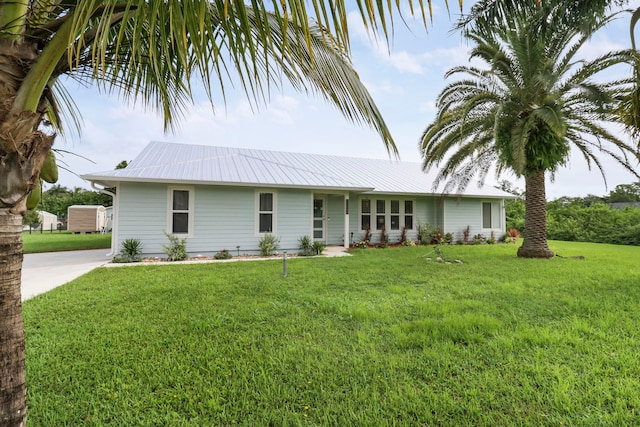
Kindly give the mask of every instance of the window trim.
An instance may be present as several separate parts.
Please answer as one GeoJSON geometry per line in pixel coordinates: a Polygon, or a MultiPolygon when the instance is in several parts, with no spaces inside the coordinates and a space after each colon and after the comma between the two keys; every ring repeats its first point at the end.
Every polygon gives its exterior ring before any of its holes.
{"type": "Polygon", "coordinates": [[[494,228],[493,225],[493,202],[489,201],[482,201],[481,204],[481,229],[484,230],[491,230],[494,228]],[[489,222],[489,227],[485,227],[485,205],[489,205],[489,216],[488,218],[489,222]]]}
{"type": "Polygon", "coordinates": [[[195,212],[195,188],[192,186],[168,186],[167,207],[167,215],[166,222],[167,234],[169,234],[185,238],[192,238],[194,234],[195,212]],[[187,212],[188,216],[188,228],[187,233],[173,233],[173,214],[176,212],[186,212],[182,210],[173,210],[174,191],[187,191],[189,195],[189,204],[187,212]]]}
{"type": "Polygon", "coordinates": [[[405,225],[406,216],[412,216],[413,228],[407,228],[407,232],[415,230],[416,204],[415,198],[404,198],[392,195],[376,197],[375,195],[368,195],[358,198],[358,226],[360,233],[366,230],[362,228],[362,217],[369,214],[370,220],[370,232],[381,231],[377,227],[377,216],[384,216],[385,228],[386,231],[400,232],[405,225]],[[399,213],[391,213],[391,200],[399,200],[399,213]],[[392,216],[399,216],[399,229],[390,229],[392,216]],[[370,212],[366,213],[362,211],[362,200],[370,200],[370,212]],[[405,213],[405,201],[411,201],[412,205],[412,213],[405,213]],[[379,201],[384,201],[384,212],[378,212],[377,207],[379,201]]]}
{"type": "Polygon", "coordinates": [[[255,214],[254,219],[255,225],[254,229],[255,233],[255,236],[259,237],[263,236],[267,234],[277,235],[277,198],[277,191],[272,189],[256,189],[255,194],[255,214]],[[269,232],[260,232],[260,214],[270,212],[272,216],[272,230],[269,232]],[[260,194],[267,193],[272,194],[272,211],[260,211],[260,194]]]}

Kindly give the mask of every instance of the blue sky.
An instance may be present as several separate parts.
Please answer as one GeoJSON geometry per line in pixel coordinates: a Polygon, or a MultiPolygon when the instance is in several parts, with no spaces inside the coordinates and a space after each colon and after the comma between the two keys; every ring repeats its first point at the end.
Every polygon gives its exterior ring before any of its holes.
{"type": "MultiPolygon", "coordinates": [[[[76,174],[111,170],[122,160],[131,160],[152,140],[199,144],[387,159],[388,155],[379,137],[374,132],[348,121],[318,96],[301,94],[288,87],[272,90],[270,102],[254,112],[241,91],[227,89],[226,107],[218,97],[215,112],[204,96],[192,107],[176,132],[165,134],[161,117],[139,106],[126,104],[117,98],[69,81],[66,85],[82,113],[83,129],[80,137],[58,137],[55,147],[73,152],[79,156],[65,155],[60,159],[76,174]]],[[[377,43],[363,30],[357,11],[350,14],[353,63],[387,121],[403,161],[421,162],[418,141],[423,130],[434,118],[436,97],[445,85],[444,73],[451,67],[468,63],[468,48],[459,34],[449,32],[458,14],[457,2],[449,1],[453,9],[448,13],[442,0],[435,0],[433,21],[426,32],[419,21],[408,21],[408,27],[397,21],[390,54],[385,43],[377,43]]],[[[581,157],[572,156],[568,165],[556,174],[554,182],[547,185],[547,198],[552,199],[562,196],[604,195],[618,184],[634,182],[634,177],[612,162],[606,161],[608,187],[607,189],[598,170],[589,171],[581,157]]],[[[624,15],[593,39],[584,51],[584,57],[593,57],[608,51],[629,47],[629,15],[624,15]]],[[[88,183],[68,171],[61,171],[58,185],[90,188],[88,183]]],[[[525,184],[509,175],[502,175],[522,188],[525,184]]],[[[640,5],[638,0],[630,2],[631,7],[640,5]]],[[[465,12],[473,3],[465,1],[465,12]]],[[[486,186],[497,180],[491,177],[486,186]]]]}

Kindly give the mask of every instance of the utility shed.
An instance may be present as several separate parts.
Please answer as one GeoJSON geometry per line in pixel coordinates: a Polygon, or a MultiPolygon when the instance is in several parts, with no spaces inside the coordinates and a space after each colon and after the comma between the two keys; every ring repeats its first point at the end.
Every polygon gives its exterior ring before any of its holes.
{"type": "Polygon", "coordinates": [[[57,230],[57,216],[51,213],[43,211],[38,211],[38,215],[40,220],[40,224],[39,228],[44,231],[57,230]]]}
{"type": "Polygon", "coordinates": [[[73,205],[68,208],[68,213],[67,217],[68,221],[68,230],[72,232],[100,232],[105,227],[106,221],[106,208],[101,205],[73,205]]]}

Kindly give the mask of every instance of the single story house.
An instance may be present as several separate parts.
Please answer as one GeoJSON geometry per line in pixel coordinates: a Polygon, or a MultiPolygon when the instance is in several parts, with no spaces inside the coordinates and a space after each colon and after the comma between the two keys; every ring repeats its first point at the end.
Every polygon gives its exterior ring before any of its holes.
{"type": "Polygon", "coordinates": [[[233,253],[254,254],[259,251],[258,241],[267,233],[278,236],[281,251],[297,252],[300,237],[308,236],[327,245],[348,246],[363,239],[367,228],[371,233],[371,243],[378,242],[384,229],[392,243],[398,240],[405,228],[407,237],[416,240],[420,223],[428,223],[460,238],[468,225],[471,235],[482,234],[488,238],[492,232],[497,239],[505,233],[504,200],[513,196],[490,186],[480,188],[472,183],[462,194],[444,194],[432,188],[434,174],[425,174],[418,163],[310,154],[158,142],[151,142],[126,168],[83,175],[84,179],[104,188],[115,188],[112,253],[118,253],[123,240],[131,238],[140,239],[145,256],[163,256],[168,233],[187,239],[187,249],[190,255],[210,255],[225,249],[233,253]]]}

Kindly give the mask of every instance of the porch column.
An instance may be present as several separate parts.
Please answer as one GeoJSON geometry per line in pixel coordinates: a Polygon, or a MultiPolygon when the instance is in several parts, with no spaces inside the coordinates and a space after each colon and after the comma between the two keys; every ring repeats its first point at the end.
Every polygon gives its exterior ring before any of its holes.
{"type": "Polygon", "coordinates": [[[343,245],[345,249],[348,249],[350,245],[350,238],[349,215],[349,208],[350,210],[349,201],[349,196],[347,193],[344,197],[344,234],[343,245]]]}

